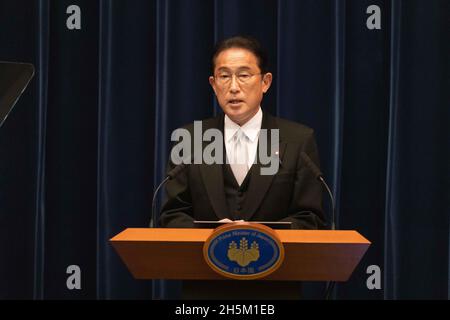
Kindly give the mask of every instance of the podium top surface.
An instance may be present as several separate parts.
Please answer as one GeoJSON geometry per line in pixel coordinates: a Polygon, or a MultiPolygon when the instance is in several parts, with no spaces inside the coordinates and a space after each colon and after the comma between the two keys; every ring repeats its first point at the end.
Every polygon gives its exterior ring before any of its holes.
{"type": "MultiPolygon", "coordinates": [[[[172,242],[204,242],[210,236],[214,229],[192,228],[128,228],[123,231],[111,239],[112,242],[131,241],[155,241],[159,242],[163,241],[172,242]]],[[[345,244],[349,243],[358,244],[370,244],[370,242],[360,234],[353,230],[274,230],[278,235],[280,239],[283,243],[324,243],[345,244]]]]}

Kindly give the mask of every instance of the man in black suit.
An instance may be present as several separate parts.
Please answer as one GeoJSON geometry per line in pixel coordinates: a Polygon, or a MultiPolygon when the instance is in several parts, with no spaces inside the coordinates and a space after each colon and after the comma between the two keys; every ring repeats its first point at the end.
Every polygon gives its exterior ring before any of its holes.
{"type": "MultiPolygon", "coordinates": [[[[257,221],[290,221],[292,229],[321,229],[325,227],[322,206],[322,187],[299,155],[303,151],[319,166],[319,158],[313,130],[303,125],[272,116],[261,109],[260,105],[264,94],[269,90],[272,80],[272,75],[267,68],[267,56],[255,39],[247,37],[232,37],[217,44],[212,59],[213,75],[208,79],[225,114],[202,122],[203,130],[218,129],[223,135],[223,153],[227,161],[211,164],[190,164],[175,178],[167,183],[166,188],[168,198],[161,210],[160,225],[164,227],[179,228],[194,227],[194,220],[230,221],[234,220],[257,221]],[[263,166],[259,160],[261,129],[279,130],[279,141],[268,140],[269,155],[273,161],[278,161],[276,173],[272,174],[261,174],[263,166]]],[[[190,125],[184,128],[193,136],[194,126],[190,125]]],[[[169,160],[168,171],[174,168],[174,163],[169,160]]]]}

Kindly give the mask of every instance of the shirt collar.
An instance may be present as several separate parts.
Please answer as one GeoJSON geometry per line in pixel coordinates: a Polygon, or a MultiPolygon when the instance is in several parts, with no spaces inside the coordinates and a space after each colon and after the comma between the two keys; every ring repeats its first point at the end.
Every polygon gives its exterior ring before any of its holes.
{"type": "Polygon", "coordinates": [[[263,115],[261,107],[260,106],[258,112],[248,121],[242,126],[240,126],[234,122],[226,115],[224,121],[225,139],[228,143],[240,128],[244,133],[250,141],[254,142],[258,136],[261,128],[263,115]]]}

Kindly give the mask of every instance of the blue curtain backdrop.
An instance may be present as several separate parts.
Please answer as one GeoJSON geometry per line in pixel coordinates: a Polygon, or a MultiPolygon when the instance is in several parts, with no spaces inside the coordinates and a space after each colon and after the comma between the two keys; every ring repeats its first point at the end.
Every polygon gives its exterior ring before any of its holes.
{"type": "MultiPolygon", "coordinates": [[[[152,191],[163,177],[172,130],[186,123],[212,116],[219,111],[208,83],[211,48],[216,40],[236,34],[254,35],[268,48],[275,83],[263,102],[263,110],[308,125],[316,131],[323,169],[337,199],[338,228],[355,229],[372,241],[372,245],[348,282],[336,286],[336,297],[340,299],[384,299],[429,298],[448,299],[450,295],[450,217],[450,48],[450,1],[392,0],[349,1],[287,0],[215,1],[193,0],[178,1],[62,0],[0,0],[0,60],[32,62],[36,67],[36,76],[0,131],[0,299],[39,299],[150,299],[153,291],[160,298],[178,296],[178,284],[134,280],[108,243],[108,239],[127,227],[147,227],[150,216],[152,191]],[[366,268],[377,264],[382,270],[382,290],[368,290],[366,268]],[[68,265],[79,265],[82,272],[82,290],[67,290],[68,265]],[[73,3],[81,8],[81,30],[68,30],[66,8],[73,3]],[[369,30],[366,26],[368,5],[378,5],[381,10],[381,30],[369,30]]],[[[306,284],[305,298],[317,298],[322,284],[306,284]]]]}

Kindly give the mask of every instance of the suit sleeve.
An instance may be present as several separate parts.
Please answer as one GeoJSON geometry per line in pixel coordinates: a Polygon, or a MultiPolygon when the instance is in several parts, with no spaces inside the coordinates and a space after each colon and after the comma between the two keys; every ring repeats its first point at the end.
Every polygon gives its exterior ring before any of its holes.
{"type": "MultiPolygon", "coordinates": [[[[189,186],[188,176],[189,164],[187,167],[173,179],[168,181],[166,185],[166,199],[162,207],[159,222],[160,227],[174,228],[194,228],[194,223],[191,196],[189,186]]],[[[167,173],[176,166],[169,160],[167,167],[167,173]]]]}
{"type": "Polygon", "coordinates": [[[281,221],[292,221],[292,229],[325,229],[326,227],[322,206],[322,185],[314,176],[312,172],[301,159],[300,154],[303,150],[320,169],[320,166],[318,150],[313,130],[311,129],[307,135],[304,143],[299,149],[297,157],[297,164],[293,196],[288,211],[288,216],[281,221]]]}

